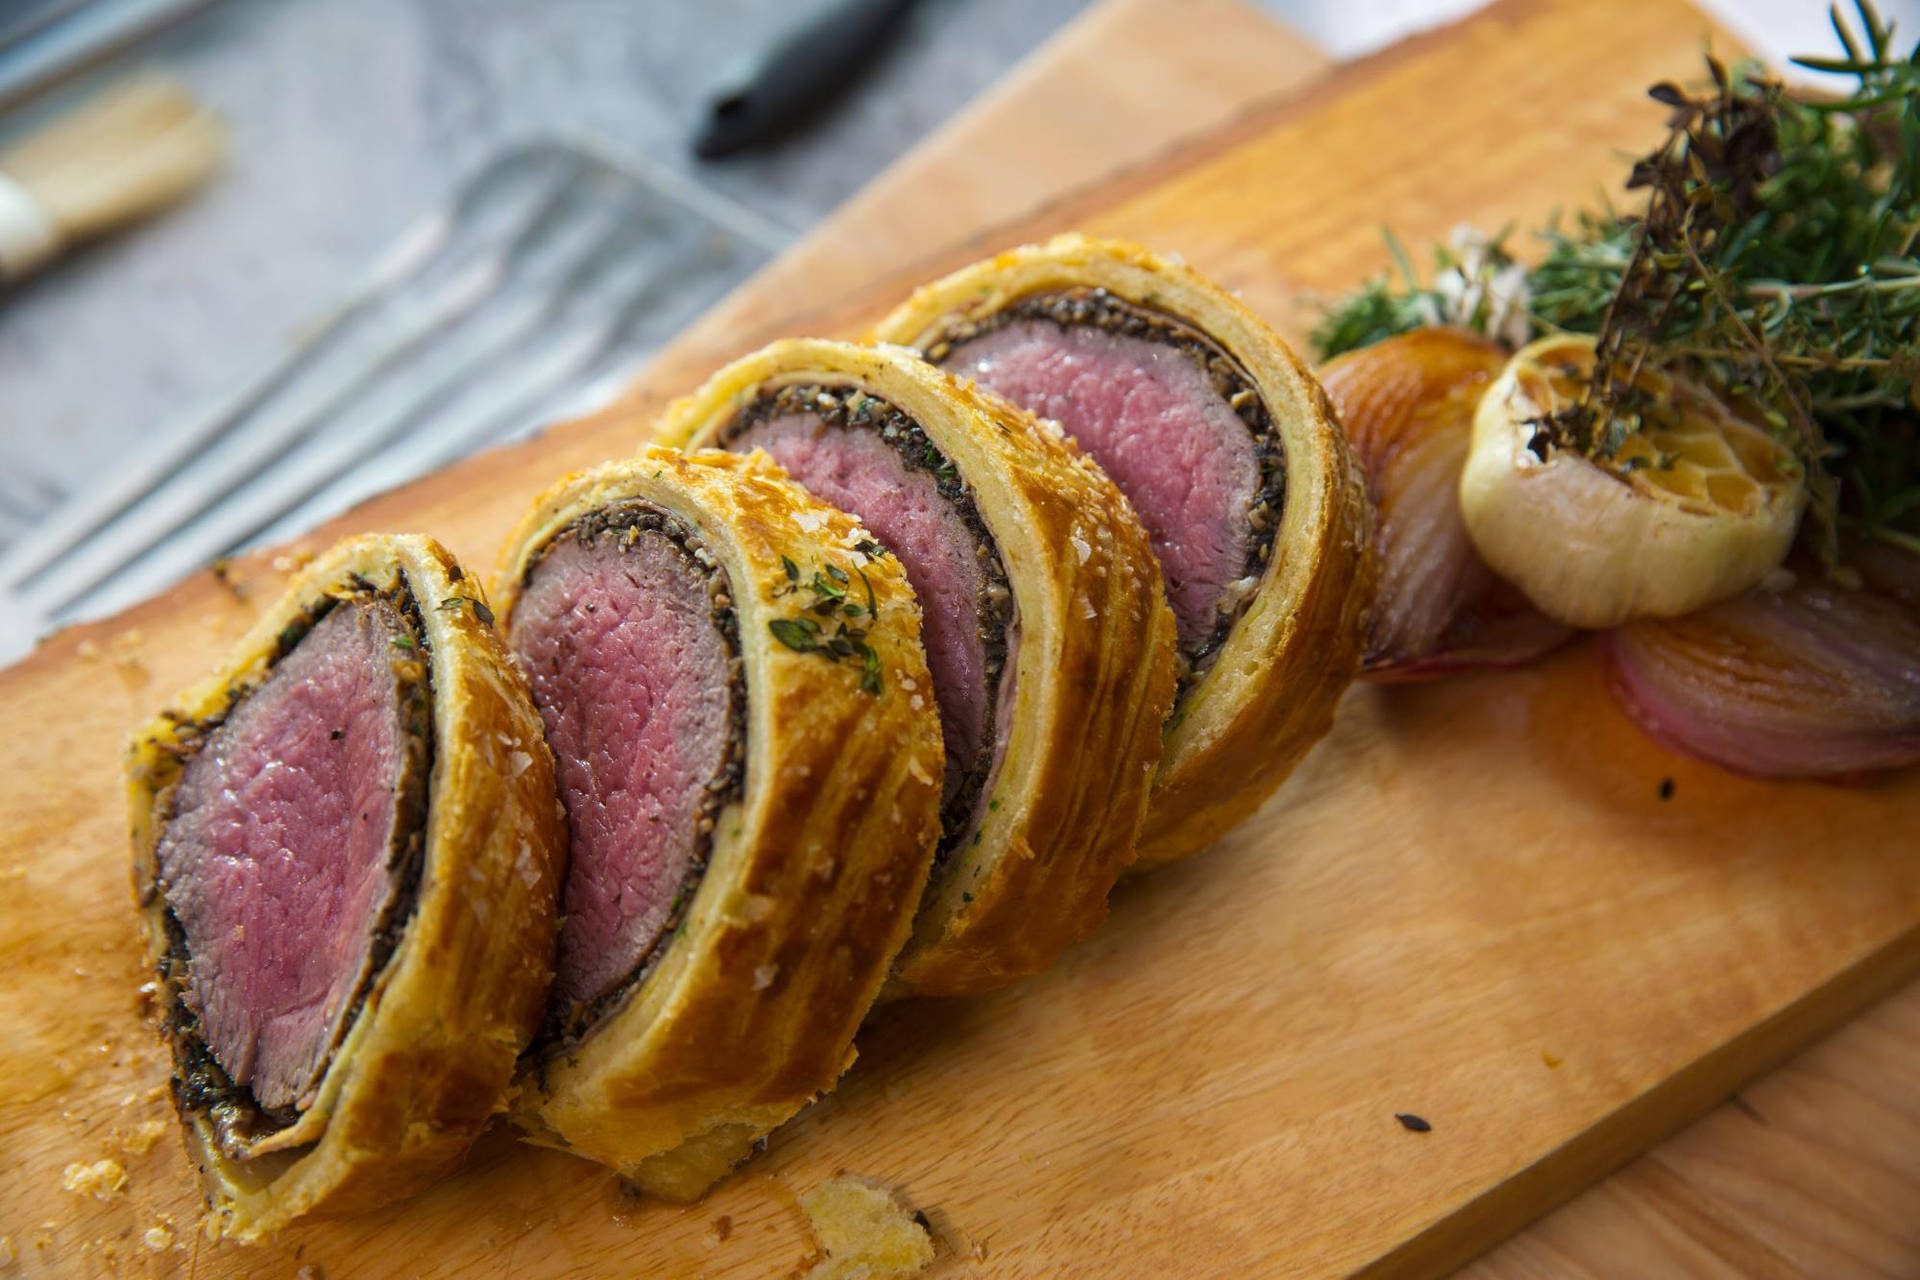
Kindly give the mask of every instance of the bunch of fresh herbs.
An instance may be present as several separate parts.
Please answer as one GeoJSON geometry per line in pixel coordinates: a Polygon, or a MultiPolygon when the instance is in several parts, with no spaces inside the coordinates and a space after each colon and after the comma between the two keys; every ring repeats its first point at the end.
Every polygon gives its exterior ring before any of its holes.
{"type": "Polygon", "coordinates": [[[1504,241],[1460,237],[1437,253],[1435,281],[1422,285],[1397,242],[1398,279],[1381,276],[1330,310],[1313,339],[1326,357],[1426,324],[1456,323],[1510,342],[1557,331],[1594,333],[1605,360],[1581,403],[1541,424],[1554,446],[1609,457],[1634,427],[1629,380],[1609,377],[1613,364],[1685,366],[1757,406],[1808,467],[1815,543],[1830,556],[1842,524],[1920,549],[1920,260],[1920,44],[1904,55],[1893,48],[1893,31],[1865,0],[1857,0],[1858,27],[1832,12],[1842,56],[1794,59],[1802,67],[1852,77],[1852,92],[1826,101],[1797,97],[1753,67],[1731,70],[1709,57],[1710,80],[1698,93],[1663,83],[1649,93],[1670,111],[1666,140],[1632,167],[1626,186],[1648,194],[1643,212],[1591,211],[1544,229],[1545,254],[1531,269],[1517,267],[1504,241]]]}

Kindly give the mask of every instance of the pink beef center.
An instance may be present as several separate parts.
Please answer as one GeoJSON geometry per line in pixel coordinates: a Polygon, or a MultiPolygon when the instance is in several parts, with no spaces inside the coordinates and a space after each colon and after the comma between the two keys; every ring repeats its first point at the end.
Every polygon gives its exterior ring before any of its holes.
{"type": "Polygon", "coordinates": [[[946,784],[950,792],[973,764],[989,733],[986,658],[979,603],[986,579],[978,554],[979,539],[957,509],[940,495],[932,473],[908,466],[896,449],[872,430],[824,425],[816,415],[797,414],[771,418],[735,436],[727,447],[740,451],[763,447],[796,480],[823,501],[856,515],[874,536],[898,557],[918,597],[923,615],[923,638],[943,727],[947,764],[946,784]]]}
{"type": "Polygon", "coordinates": [[[528,674],[558,764],[561,791],[570,824],[571,866],[564,889],[554,1002],[562,1010],[604,996],[619,986],[654,949],[694,868],[704,793],[725,764],[731,724],[729,705],[730,650],[713,619],[705,577],[678,542],[657,531],[642,531],[629,547],[616,532],[584,544],[569,535],[542,559],[513,613],[511,641],[528,674]]]}
{"type": "Polygon", "coordinates": [[[1212,634],[1225,589],[1245,574],[1252,533],[1248,510],[1259,485],[1258,461],[1251,432],[1194,359],[1164,343],[1083,326],[1064,327],[1046,320],[1017,320],[955,347],[944,367],[1004,395],[1039,416],[1057,420],[1102,467],[1131,502],[1148,531],[1162,567],[1182,646],[1195,646],[1212,634]]]}
{"type": "Polygon", "coordinates": [[[266,1108],[304,1106],[344,1024],[368,962],[378,918],[397,889],[388,858],[401,812],[400,784],[407,752],[392,643],[406,634],[395,607],[384,601],[336,605],[212,735],[182,773],[171,820],[158,853],[167,899],[184,932],[190,964],[185,998],[216,1061],[266,1108]]]}

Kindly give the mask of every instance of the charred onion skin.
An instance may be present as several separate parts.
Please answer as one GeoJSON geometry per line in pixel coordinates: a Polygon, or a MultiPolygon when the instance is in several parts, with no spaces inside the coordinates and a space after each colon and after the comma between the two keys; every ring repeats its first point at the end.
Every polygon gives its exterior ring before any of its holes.
{"type": "Polygon", "coordinates": [[[1832,578],[1810,561],[1795,561],[1790,581],[1762,586],[1682,618],[1633,622],[1605,636],[1611,690],[1629,715],[1659,742],[1744,775],[1764,777],[1847,777],[1920,761],[1920,607],[1909,590],[1920,578],[1920,557],[1893,549],[1862,549],[1853,556],[1854,570],[1832,578]]]}
{"type": "Polygon", "coordinates": [[[1338,356],[1317,372],[1364,470],[1375,513],[1374,538],[1380,573],[1363,661],[1363,678],[1379,683],[1434,678],[1466,667],[1523,665],[1563,643],[1573,632],[1536,611],[1519,591],[1493,573],[1475,550],[1460,512],[1456,491],[1471,441],[1473,416],[1481,395],[1507,363],[1504,347],[1464,330],[1431,326],[1338,356]]]}
{"type": "Polygon", "coordinates": [[[421,875],[411,913],[320,1082],[316,1099],[294,1124],[239,1157],[224,1153],[213,1121],[179,1095],[187,1147],[201,1172],[216,1232],[243,1241],[258,1241],[301,1215],[373,1208],[418,1190],[453,1166],[504,1101],[517,1058],[538,1026],[552,976],[556,894],[567,848],[552,764],[537,713],[492,624],[480,586],[438,544],[424,537],[365,536],[340,543],[307,568],[239,643],[213,676],[183,691],[132,736],[125,759],[134,849],[134,884],[150,965],[156,966],[159,1012],[177,1053],[182,1049],[178,982],[160,968],[170,953],[169,913],[155,855],[171,793],[200,726],[265,679],[282,650],[281,634],[326,601],[360,591],[405,588],[415,600],[428,652],[434,746],[421,875]]]}
{"type": "Polygon", "coordinates": [[[512,1116],[536,1144],[558,1146],[615,1168],[652,1195],[690,1202],[750,1154],[755,1143],[833,1085],[854,1059],[853,1038],[909,934],[938,836],[943,747],[933,703],[909,691],[931,687],[920,642],[920,611],[902,568],[852,518],[809,497],[765,456],[650,448],[637,458],[567,477],[539,497],[504,545],[495,594],[502,628],[509,627],[529,572],[546,546],[589,514],[615,504],[646,503],[686,524],[725,572],[736,613],[747,699],[744,790],[715,816],[709,856],[679,928],[623,999],[576,1039],[537,1046],[526,1066],[512,1116]],[[785,562],[812,573],[831,566],[873,593],[876,611],[861,621],[880,665],[878,688],[864,687],[861,665],[794,650],[774,640],[770,624],[801,612],[785,562]]]}
{"type": "Polygon", "coordinates": [[[1137,867],[1145,869],[1194,855],[1257,810],[1331,726],[1336,706],[1359,669],[1375,574],[1372,521],[1363,475],[1319,383],[1271,328],[1229,292],[1172,259],[1132,244],[1070,234],[1000,253],[921,288],[877,326],[874,337],[933,353],[956,323],[979,321],[1032,295],[1079,288],[1101,289],[1134,306],[1161,312],[1203,334],[1240,366],[1265,404],[1283,441],[1285,490],[1269,562],[1241,617],[1200,678],[1189,686],[1166,725],[1164,753],[1139,839],[1137,867]]]}

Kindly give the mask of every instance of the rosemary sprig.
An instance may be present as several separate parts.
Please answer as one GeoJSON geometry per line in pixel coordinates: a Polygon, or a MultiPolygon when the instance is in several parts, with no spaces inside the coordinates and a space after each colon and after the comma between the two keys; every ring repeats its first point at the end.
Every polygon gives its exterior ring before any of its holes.
{"type": "MultiPolygon", "coordinates": [[[[1893,30],[1865,0],[1856,0],[1857,26],[1831,11],[1842,56],[1794,59],[1802,67],[1853,77],[1853,92],[1831,100],[1800,100],[1754,68],[1730,69],[1709,57],[1709,82],[1697,93],[1664,83],[1649,94],[1669,109],[1667,137],[1629,173],[1627,188],[1648,193],[1643,213],[1592,210],[1544,229],[1545,254],[1524,276],[1525,336],[1555,331],[1594,332],[1605,360],[1582,403],[1544,424],[1552,445],[1605,457],[1635,426],[1628,380],[1611,377],[1613,366],[1678,365],[1755,404],[1808,467],[1814,544],[1830,558],[1843,524],[1920,548],[1920,261],[1920,45],[1903,56],[1893,49],[1893,30]]],[[[1396,246],[1402,281],[1375,280],[1333,309],[1313,336],[1327,355],[1436,320],[1497,334],[1486,310],[1446,309],[1511,269],[1502,236],[1486,242],[1471,263],[1459,237],[1440,261],[1433,286],[1420,286],[1396,246]]]]}

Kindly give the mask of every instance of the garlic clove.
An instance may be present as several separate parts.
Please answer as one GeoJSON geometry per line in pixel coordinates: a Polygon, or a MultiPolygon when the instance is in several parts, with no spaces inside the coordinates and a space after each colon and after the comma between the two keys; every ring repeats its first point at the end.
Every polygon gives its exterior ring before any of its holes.
{"type": "Polygon", "coordinates": [[[1317,373],[1365,470],[1376,513],[1375,545],[1380,562],[1380,575],[1364,661],[1364,677],[1376,681],[1420,679],[1467,667],[1525,663],[1565,641],[1570,630],[1538,613],[1519,592],[1492,573],[1472,546],[1458,504],[1459,477],[1469,449],[1473,414],[1481,395],[1506,364],[1506,351],[1496,344],[1463,330],[1430,326],[1346,353],[1329,362],[1317,373]]]}
{"type": "Polygon", "coordinates": [[[1782,562],[1791,545],[1807,497],[1803,472],[1792,452],[1705,387],[1684,378],[1643,368],[1632,381],[1645,400],[1641,425],[1609,459],[1550,447],[1542,458],[1532,448],[1541,418],[1575,403],[1595,368],[1594,338],[1568,334],[1541,339],[1519,351],[1485,393],[1475,413],[1472,443],[1459,488],[1460,506],[1473,542],[1490,567],[1520,588],[1544,613],[1574,627],[1605,628],[1639,617],[1674,617],[1745,591],[1782,562]]]}

